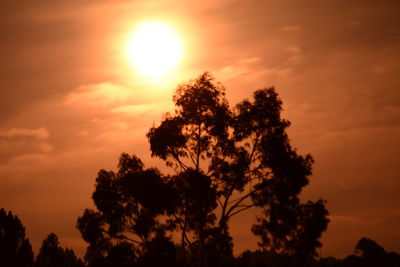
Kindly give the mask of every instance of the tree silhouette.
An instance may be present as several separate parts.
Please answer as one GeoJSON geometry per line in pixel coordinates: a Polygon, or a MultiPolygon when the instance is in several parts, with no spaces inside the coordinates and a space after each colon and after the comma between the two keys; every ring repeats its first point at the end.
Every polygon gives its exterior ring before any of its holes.
{"type": "Polygon", "coordinates": [[[316,202],[309,201],[304,204],[300,204],[298,199],[294,199],[290,205],[280,206],[271,205],[269,210],[265,211],[267,218],[259,219],[258,224],[254,225],[252,229],[254,234],[261,236],[262,240],[260,246],[265,247],[278,254],[292,254],[307,256],[317,256],[316,248],[322,246],[318,239],[326,228],[329,220],[326,217],[328,213],[324,206],[324,201],[320,200],[316,202]]]}
{"type": "Polygon", "coordinates": [[[92,197],[98,211],[86,210],[76,225],[89,245],[87,260],[90,252],[99,259],[108,257],[110,248],[121,242],[129,242],[132,246],[131,252],[139,259],[149,251],[150,245],[158,240],[166,240],[165,249],[174,241],[176,245],[174,252],[183,263],[189,263],[195,266],[220,266],[233,260],[232,251],[233,245],[229,230],[229,222],[235,215],[250,209],[260,210],[260,215],[252,230],[261,239],[260,246],[275,253],[317,256],[316,248],[321,246],[319,239],[328,222],[324,201],[301,203],[298,197],[303,187],[308,184],[313,160],[310,155],[301,156],[290,146],[286,128],[291,124],[280,116],[282,103],[273,87],[255,91],[252,101],[246,99],[231,109],[225,97],[224,87],[206,72],[194,80],[179,86],[173,99],[176,107],[174,115],[166,114],[160,124],[151,128],[147,135],[153,157],[161,158],[175,174],[165,175],[155,168],[145,169],[141,159],[124,153],[120,158],[118,172],[101,170],[96,180],[96,187],[92,197]]]}
{"type": "Polygon", "coordinates": [[[389,253],[375,241],[366,237],[362,237],[358,242],[355,250],[356,254],[360,256],[359,258],[360,266],[367,266],[365,267],[374,266],[385,266],[389,267],[400,266],[400,255],[393,253],[389,253]]]}
{"type": "Polygon", "coordinates": [[[29,239],[25,238],[25,229],[22,224],[18,217],[13,215],[11,212],[6,212],[3,207],[0,211],[0,266],[15,267],[32,267],[34,263],[33,258],[33,254],[32,247],[29,241],[29,239]]]}
{"type": "Polygon", "coordinates": [[[375,241],[371,239],[363,237],[357,243],[355,253],[348,256],[343,259],[339,259],[332,257],[321,258],[319,259],[301,256],[301,254],[286,255],[278,254],[274,252],[264,250],[246,251],[237,257],[235,267],[260,267],[264,266],[275,267],[288,267],[292,266],[311,267],[382,267],[400,267],[400,255],[394,252],[387,252],[375,241]]]}
{"type": "Polygon", "coordinates": [[[144,164],[136,157],[123,153],[119,162],[119,169],[117,173],[101,170],[96,180],[96,188],[92,197],[98,211],[88,210],[78,219],[77,226],[81,233],[84,240],[90,244],[85,258],[91,266],[101,266],[114,265],[117,258],[112,255],[117,252],[122,258],[121,252],[125,252],[123,258],[134,261],[148,254],[154,247],[154,241],[162,241],[163,247],[169,251],[171,246],[175,249],[174,245],[165,234],[169,227],[168,223],[162,224],[158,220],[159,215],[171,214],[176,205],[176,197],[171,184],[157,169],[144,169],[144,164]]]}
{"type": "Polygon", "coordinates": [[[59,244],[58,237],[54,233],[50,233],[47,238],[43,240],[39,253],[36,258],[36,262],[35,267],[83,267],[84,265],[82,261],[75,256],[73,250],[67,248],[63,249],[59,244]]]}

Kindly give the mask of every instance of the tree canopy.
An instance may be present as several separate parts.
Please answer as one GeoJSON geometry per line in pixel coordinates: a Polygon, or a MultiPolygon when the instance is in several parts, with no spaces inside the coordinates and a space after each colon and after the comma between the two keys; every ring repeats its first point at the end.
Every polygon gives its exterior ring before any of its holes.
{"type": "Polygon", "coordinates": [[[321,246],[319,240],[328,223],[325,201],[321,200],[302,203],[298,195],[309,182],[313,160],[311,155],[299,155],[290,144],[286,130],[290,123],[281,117],[282,103],[273,87],[255,91],[251,100],[246,99],[231,108],[225,97],[225,88],[206,72],[188,83],[179,85],[173,99],[176,108],[174,114],[166,114],[160,124],[152,126],[147,134],[152,156],[162,159],[172,171],[165,174],[155,168],[147,168],[137,156],[123,153],[120,158],[117,172],[100,170],[96,179],[96,186],[92,198],[97,210],[87,209],[78,219],[77,226],[88,245],[86,259],[96,267],[100,261],[112,265],[113,253],[123,253],[125,262],[135,262],[144,265],[159,262],[176,266],[177,262],[197,266],[221,266],[228,263],[232,258],[233,244],[228,225],[235,215],[250,209],[257,211],[258,216],[251,231],[260,238],[259,246],[277,254],[317,256],[316,248],[321,246]]]}
{"type": "Polygon", "coordinates": [[[348,256],[342,259],[338,259],[333,257],[327,257],[318,259],[299,257],[299,255],[278,255],[274,252],[257,250],[258,251],[246,251],[239,256],[236,261],[236,267],[261,267],[263,266],[278,267],[299,266],[304,267],[378,267],[382,266],[387,267],[396,267],[400,266],[400,255],[394,252],[387,252],[375,241],[369,238],[362,237],[357,243],[355,253],[348,256]]]}
{"type": "Polygon", "coordinates": [[[0,211],[0,260],[1,266],[15,267],[32,267],[34,263],[32,247],[29,241],[25,236],[25,229],[18,217],[13,215],[12,212],[6,212],[3,207],[0,211]]]}
{"type": "Polygon", "coordinates": [[[47,237],[47,238],[43,240],[42,245],[36,258],[36,262],[35,267],[84,267],[83,262],[75,256],[75,254],[72,249],[65,249],[60,246],[57,235],[51,232],[47,237]]]}

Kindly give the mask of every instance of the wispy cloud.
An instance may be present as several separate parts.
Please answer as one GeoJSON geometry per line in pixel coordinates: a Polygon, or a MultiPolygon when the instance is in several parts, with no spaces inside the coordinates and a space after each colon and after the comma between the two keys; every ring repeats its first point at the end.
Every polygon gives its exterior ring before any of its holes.
{"type": "Polygon", "coordinates": [[[147,104],[131,105],[125,105],[117,107],[111,110],[114,113],[118,113],[127,116],[135,116],[147,114],[159,114],[164,112],[172,108],[172,105],[167,103],[162,102],[160,103],[151,103],[147,104]]]}
{"type": "Polygon", "coordinates": [[[0,130],[0,164],[19,157],[29,157],[34,156],[34,157],[49,153],[53,150],[53,146],[47,141],[50,135],[46,127],[34,129],[22,128],[18,128],[4,129],[0,130]]]}
{"type": "Polygon", "coordinates": [[[294,25],[287,25],[289,26],[282,27],[281,30],[291,32],[298,31],[302,29],[300,26],[294,25]]]}
{"type": "Polygon", "coordinates": [[[259,57],[242,57],[235,61],[230,64],[223,67],[217,71],[216,75],[222,79],[225,80],[235,79],[235,78],[239,77],[260,76],[265,73],[265,69],[259,68],[262,63],[262,59],[259,57]]]}
{"type": "Polygon", "coordinates": [[[106,82],[103,83],[86,85],[78,87],[66,96],[65,104],[70,105],[90,106],[108,107],[118,105],[127,101],[133,94],[131,89],[121,86],[113,84],[106,82]]]}
{"type": "Polygon", "coordinates": [[[38,140],[43,140],[47,139],[50,135],[46,127],[42,127],[36,129],[18,128],[4,129],[0,130],[0,139],[13,139],[30,138],[38,140]]]}

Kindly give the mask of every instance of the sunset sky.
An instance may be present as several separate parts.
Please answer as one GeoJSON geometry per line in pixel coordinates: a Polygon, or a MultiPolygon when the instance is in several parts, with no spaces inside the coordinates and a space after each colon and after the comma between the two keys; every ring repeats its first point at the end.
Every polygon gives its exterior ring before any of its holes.
{"type": "MultiPolygon", "coordinates": [[[[202,1],[75,1],[10,1],[2,0],[0,4],[0,205],[20,217],[36,252],[48,233],[54,232],[59,236],[61,245],[71,247],[82,257],[86,247],[75,227],[76,220],[86,208],[93,206],[91,199],[97,172],[101,169],[115,170],[120,152],[136,154],[149,166],[164,168],[163,162],[151,158],[145,134],[151,126],[160,122],[164,113],[173,110],[172,96],[176,86],[209,70],[225,86],[227,97],[232,106],[244,98],[251,97],[253,90],[274,85],[283,102],[284,117],[293,123],[288,132],[292,143],[301,154],[311,153],[315,159],[314,174],[302,195],[303,200],[326,198],[331,222],[323,237],[322,256],[342,257],[353,252],[356,242],[363,236],[372,238],[389,251],[400,252],[400,94],[400,4],[399,0],[329,1],[316,0],[202,1]],[[145,22],[157,22],[168,27],[180,43],[180,58],[174,69],[161,76],[145,75],[133,66],[129,56],[129,42],[138,26],[145,22]]],[[[245,249],[255,249],[257,240],[249,231],[254,216],[247,214],[238,218],[232,226],[236,254],[245,249]]]]}

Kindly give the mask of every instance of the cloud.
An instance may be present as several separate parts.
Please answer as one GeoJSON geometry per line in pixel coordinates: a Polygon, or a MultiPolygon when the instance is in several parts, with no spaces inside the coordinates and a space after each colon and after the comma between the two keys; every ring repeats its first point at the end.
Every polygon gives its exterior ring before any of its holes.
{"type": "Polygon", "coordinates": [[[132,89],[117,85],[106,82],[103,83],[86,85],[80,86],[67,95],[65,102],[65,104],[70,105],[86,106],[88,105],[107,108],[108,107],[118,105],[127,101],[133,94],[132,89]]]}
{"type": "Polygon", "coordinates": [[[0,164],[19,157],[26,158],[36,157],[51,152],[53,149],[52,145],[48,142],[50,135],[46,127],[42,127],[36,129],[18,128],[4,129],[0,130],[0,164]]]}
{"type": "Polygon", "coordinates": [[[7,129],[0,130],[0,139],[18,139],[23,138],[21,139],[31,138],[37,140],[43,140],[47,139],[50,135],[46,127],[42,127],[40,128],[35,129],[17,128],[13,128],[6,130],[7,129]]]}
{"type": "Polygon", "coordinates": [[[154,113],[159,114],[161,109],[163,112],[168,109],[167,104],[165,103],[152,103],[148,104],[130,105],[119,106],[111,110],[114,113],[118,113],[127,116],[136,116],[140,115],[149,114],[149,113],[154,114],[154,113]]]}
{"type": "Polygon", "coordinates": [[[153,88],[147,88],[140,85],[135,89],[107,82],[80,86],[67,95],[64,100],[64,104],[75,108],[84,109],[86,114],[91,114],[90,116],[99,117],[110,116],[114,117],[123,115],[127,117],[138,116],[146,114],[161,114],[171,109],[171,102],[166,96],[169,92],[169,90],[157,90],[153,88]]]}
{"type": "Polygon", "coordinates": [[[225,80],[236,79],[234,78],[240,77],[242,78],[247,76],[259,76],[263,74],[265,70],[264,69],[260,69],[259,66],[262,62],[262,59],[259,57],[242,57],[235,61],[230,64],[223,67],[219,70],[217,72],[217,77],[220,77],[225,80]]]}
{"type": "Polygon", "coordinates": [[[281,29],[281,30],[291,32],[298,31],[302,29],[300,26],[293,25],[290,25],[286,26],[282,28],[281,29]]]}

